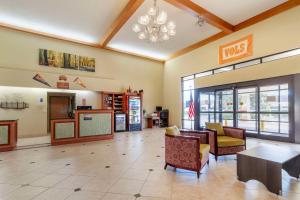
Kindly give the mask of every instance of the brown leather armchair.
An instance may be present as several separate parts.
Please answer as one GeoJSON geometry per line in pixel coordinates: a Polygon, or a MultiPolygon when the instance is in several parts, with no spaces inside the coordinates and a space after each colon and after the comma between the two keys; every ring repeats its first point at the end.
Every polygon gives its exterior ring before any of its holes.
{"type": "Polygon", "coordinates": [[[227,126],[223,127],[224,135],[218,135],[217,131],[216,130],[206,129],[209,133],[210,154],[211,153],[215,155],[215,159],[217,162],[218,156],[235,154],[246,149],[246,138],[245,129],[230,127],[225,127],[227,126]]]}
{"type": "Polygon", "coordinates": [[[165,170],[168,165],[174,167],[175,169],[178,168],[189,170],[197,172],[198,179],[200,175],[200,170],[204,167],[206,163],[209,164],[209,152],[210,146],[208,143],[208,131],[180,130],[180,135],[171,135],[165,134],[165,170]]]}

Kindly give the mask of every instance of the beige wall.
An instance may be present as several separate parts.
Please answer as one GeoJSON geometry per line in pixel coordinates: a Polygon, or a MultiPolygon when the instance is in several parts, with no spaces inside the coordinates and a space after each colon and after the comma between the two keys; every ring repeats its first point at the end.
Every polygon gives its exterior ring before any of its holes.
{"type": "Polygon", "coordinates": [[[11,109],[1,110],[0,115],[0,119],[18,119],[19,133],[18,132],[19,137],[23,137],[42,136],[47,134],[47,92],[54,92],[75,93],[76,97],[76,105],[82,105],[82,99],[85,97],[87,105],[93,106],[93,108],[98,109],[100,108],[99,93],[93,91],[75,90],[63,90],[55,89],[39,88],[0,86],[0,102],[25,102],[29,104],[29,108],[24,109],[20,110],[11,109]],[[43,99],[43,102],[40,102],[40,99],[43,99]]]}
{"type": "MultiPolygon", "coordinates": [[[[84,81],[88,88],[87,89],[93,91],[123,91],[130,86],[134,90],[144,89],[144,108],[148,112],[153,112],[156,105],[162,105],[163,64],[158,62],[118,53],[101,49],[94,48],[42,37],[6,29],[0,28],[0,86],[6,86],[27,87],[40,88],[47,87],[31,79],[37,72],[43,75],[52,86],[55,86],[60,74],[66,74],[70,82],[70,88],[76,90],[81,90],[81,88],[72,82],[78,75],[84,81]],[[96,57],[96,73],[87,72],[83,72],[72,70],[51,68],[38,65],[38,52],[39,48],[43,48],[85,56],[96,57]]],[[[21,121],[20,134],[31,135],[39,132],[44,135],[43,128],[38,131],[31,131],[23,126],[21,121]]],[[[0,120],[13,117],[0,108],[0,120]]],[[[41,107],[36,103],[36,97],[31,97],[33,98],[32,108],[36,108],[35,113],[39,113],[37,107],[41,107]]],[[[30,113],[23,116],[31,117],[30,113]]],[[[40,97],[46,95],[39,93],[40,97]]]]}
{"type": "MultiPolygon", "coordinates": [[[[218,67],[218,47],[221,45],[238,39],[249,34],[253,34],[253,43],[254,49],[253,56],[239,61],[241,61],[263,56],[294,48],[300,47],[300,6],[280,14],[257,24],[227,36],[221,39],[193,51],[189,53],[166,62],[164,70],[164,106],[170,109],[170,123],[180,126],[181,122],[181,106],[180,77],[207,70],[218,67]]],[[[288,58],[283,61],[276,61],[264,64],[263,69],[258,65],[245,69],[212,76],[208,78],[204,78],[200,80],[196,80],[196,84],[198,87],[202,87],[240,81],[257,79],[262,76],[265,77],[269,77],[300,72],[299,58],[288,58]]]]}

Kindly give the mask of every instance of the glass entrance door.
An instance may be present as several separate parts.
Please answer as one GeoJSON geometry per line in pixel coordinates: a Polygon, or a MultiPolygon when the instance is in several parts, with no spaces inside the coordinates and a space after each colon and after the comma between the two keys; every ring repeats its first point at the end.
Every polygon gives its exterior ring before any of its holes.
{"type": "Polygon", "coordinates": [[[253,82],[230,85],[223,88],[220,86],[196,90],[196,107],[195,127],[200,128],[204,128],[206,122],[221,122],[225,126],[237,127],[245,129],[248,136],[252,136],[265,139],[271,139],[283,141],[290,141],[292,138],[293,127],[294,127],[291,110],[293,110],[292,103],[293,103],[292,88],[292,84],[287,80],[282,80],[278,83],[273,81],[259,82],[253,82]]]}
{"type": "Polygon", "coordinates": [[[258,117],[257,110],[258,112],[257,101],[257,87],[248,87],[246,88],[237,88],[236,92],[237,98],[236,96],[237,101],[236,118],[236,123],[237,127],[241,128],[246,129],[247,133],[257,134],[258,132],[258,117]]]}
{"type": "Polygon", "coordinates": [[[234,90],[232,89],[223,89],[225,90],[220,90],[216,91],[216,122],[220,122],[225,126],[234,126],[234,90]]]}
{"type": "Polygon", "coordinates": [[[200,92],[199,95],[199,100],[200,104],[199,109],[200,109],[199,122],[201,128],[204,128],[206,122],[215,122],[215,96],[214,92],[200,92]]]}

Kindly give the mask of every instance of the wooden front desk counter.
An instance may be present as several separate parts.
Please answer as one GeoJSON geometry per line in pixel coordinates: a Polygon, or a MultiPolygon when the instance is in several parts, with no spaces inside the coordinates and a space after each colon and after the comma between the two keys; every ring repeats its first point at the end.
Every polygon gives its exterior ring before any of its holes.
{"type": "Polygon", "coordinates": [[[114,136],[114,112],[111,110],[75,110],[75,119],[71,119],[51,120],[51,145],[58,145],[74,143],[94,141],[108,139],[112,139],[114,136]]]}
{"type": "Polygon", "coordinates": [[[16,146],[17,140],[17,120],[0,120],[0,152],[9,151],[14,150],[16,146]]]}

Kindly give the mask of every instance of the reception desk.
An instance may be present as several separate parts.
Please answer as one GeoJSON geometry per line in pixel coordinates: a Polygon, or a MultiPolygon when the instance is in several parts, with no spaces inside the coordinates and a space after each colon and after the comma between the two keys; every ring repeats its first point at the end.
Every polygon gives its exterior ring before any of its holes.
{"type": "Polygon", "coordinates": [[[114,114],[112,110],[75,110],[75,119],[67,119],[51,120],[51,145],[57,145],[74,143],[94,141],[108,139],[112,139],[114,135],[113,131],[114,129],[114,114]]]}
{"type": "Polygon", "coordinates": [[[17,141],[17,120],[0,120],[0,152],[6,151],[10,151],[15,149],[17,141]]]}

